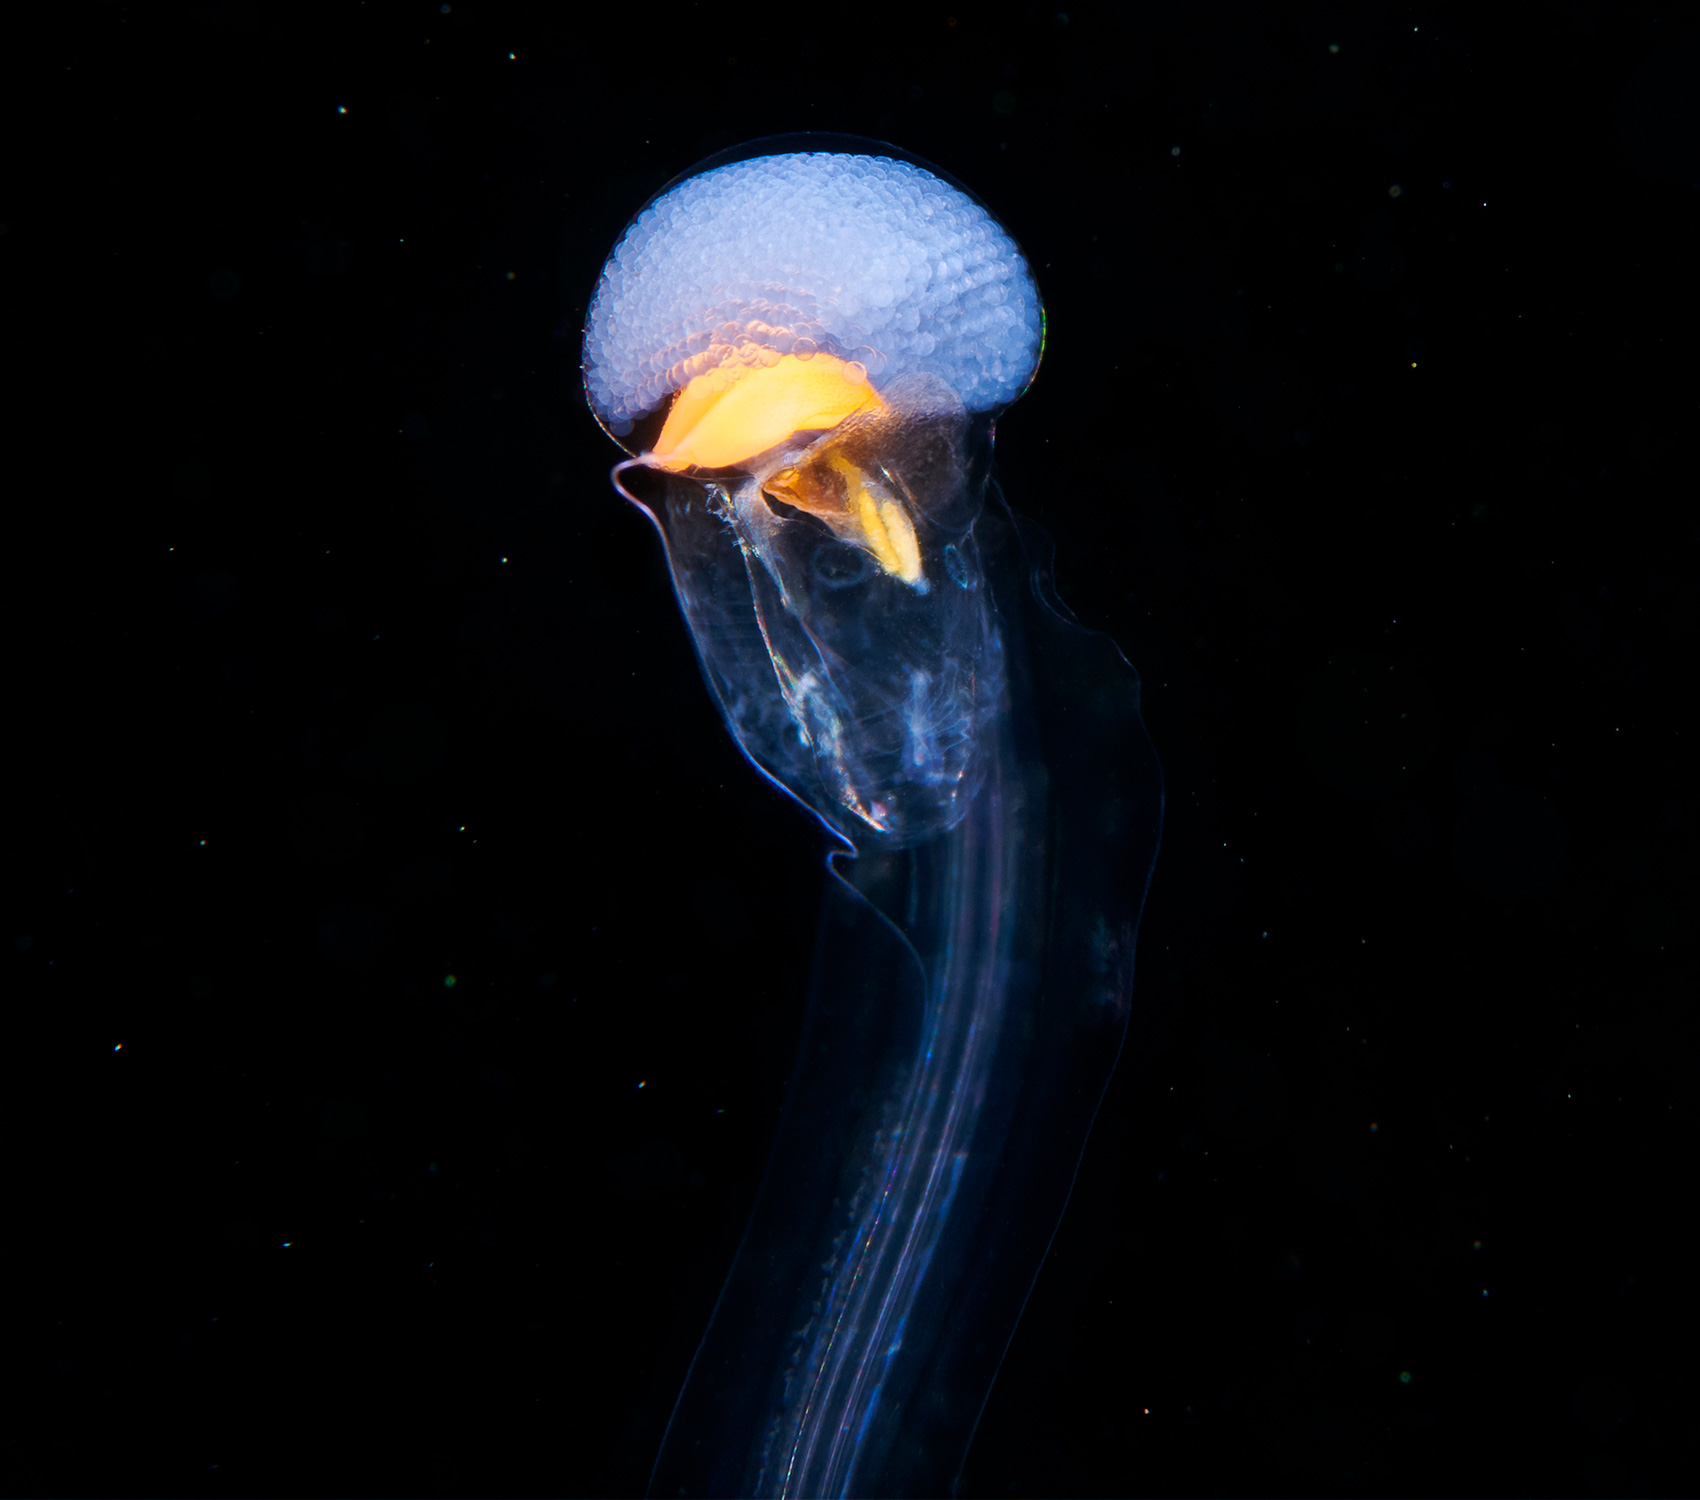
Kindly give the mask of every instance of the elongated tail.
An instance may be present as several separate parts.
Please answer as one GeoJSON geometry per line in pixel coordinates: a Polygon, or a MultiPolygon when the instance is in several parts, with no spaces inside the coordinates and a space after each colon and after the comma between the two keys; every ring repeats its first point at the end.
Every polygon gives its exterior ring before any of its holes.
{"type": "Polygon", "coordinates": [[[814,990],[786,1112],[755,1214],[675,1412],[651,1483],[654,1496],[948,1494],[960,1471],[982,1406],[1059,1218],[1128,1021],[1134,935],[1161,826],[1161,776],[1138,715],[1138,679],[1110,641],[1081,629],[1057,606],[1013,516],[997,506],[975,526],[993,592],[1007,695],[986,742],[985,778],[961,823],[918,847],[843,860],[822,912],[814,990]]]}

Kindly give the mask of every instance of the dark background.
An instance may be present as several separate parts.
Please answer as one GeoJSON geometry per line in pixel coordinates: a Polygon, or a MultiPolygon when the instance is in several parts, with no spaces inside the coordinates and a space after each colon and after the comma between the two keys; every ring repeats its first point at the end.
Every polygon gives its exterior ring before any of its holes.
{"type": "Polygon", "coordinates": [[[4,1047],[7,1130],[4,1487],[11,1494],[637,1493],[760,1175],[806,990],[820,877],[816,834],[744,767],[709,707],[648,526],[608,489],[612,450],[578,392],[577,333],[601,260],[644,199],[699,158],[749,136],[816,127],[891,139],[968,182],[1028,249],[1051,315],[1044,371],[999,431],[1003,483],[1056,536],[1063,594],[1134,660],[1168,783],[1168,823],[1143,930],[1130,1046],[968,1470],[975,1494],[1684,1493],[1695,1479],[1692,1321],[1698,795],[1693,771],[1695,119],[1696,9],[1652,4],[943,7],[845,11],[630,7],[610,18],[454,0],[454,5],[72,7],[7,43],[8,175],[0,247],[9,332],[4,1047]]]}

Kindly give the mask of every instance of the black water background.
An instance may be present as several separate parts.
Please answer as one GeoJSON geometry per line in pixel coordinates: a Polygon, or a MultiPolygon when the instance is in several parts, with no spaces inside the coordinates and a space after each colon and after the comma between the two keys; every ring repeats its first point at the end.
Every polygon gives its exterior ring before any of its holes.
{"type": "Polygon", "coordinates": [[[1692,1487],[1686,1215],[1694,1163],[1697,800],[1687,710],[1696,622],[1693,498],[1694,25],[1656,7],[1027,9],[910,8],[848,22],[663,9],[615,35],[549,9],[455,6],[82,8],[8,48],[11,180],[0,215],[10,363],[4,984],[11,1310],[0,1453],[9,1493],[628,1493],[638,1487],[758,1177],[805,991],[819,882],[812,831],[747,773],[709,710],[649,531],[605,486],[612,451],[576,393],[577,328],[600,261],[638,203],[696,159],[746,136],[811,127],[892,138],[974,186],[1029,250],[1051,312],[1045,370],[999,431],[1005,488],[1057,536],[1063,594],[1137,663],[1170,791],[1168,832],[1141,944],[1134,1039],[969,1472],[979,1493],[1663,1493],[1692,1487]]]}

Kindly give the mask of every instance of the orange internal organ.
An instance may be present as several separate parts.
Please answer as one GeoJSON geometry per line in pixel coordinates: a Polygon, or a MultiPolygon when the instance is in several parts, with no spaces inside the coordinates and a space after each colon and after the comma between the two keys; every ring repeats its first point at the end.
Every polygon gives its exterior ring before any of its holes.
{"type": "Polygon", "coordinates": [[[723,366],[694,377],[677,396],[649,459],[667,470],[733,467],[775,446],[797,432],[830,430],[858,411],[883,406],[861,369],[829,355],[817,354],[806,360],[788,354],[765,366],[723,366]]]}
{"type": "Polygon", "coordinates": [[[865,548],[887,573],[915,586],[921,583],[924,572],[915,528],[901,502],[887,487],[832,445],[805,468],[786,467],[770,477],[764,487],[788,503],[821,519],[840,539],[865,548]]]}

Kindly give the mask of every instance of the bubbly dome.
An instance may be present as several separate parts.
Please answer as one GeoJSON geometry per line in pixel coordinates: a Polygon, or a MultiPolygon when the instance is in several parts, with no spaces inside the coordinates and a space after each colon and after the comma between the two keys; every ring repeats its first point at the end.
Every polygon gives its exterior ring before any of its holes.
{"type": "Polygon", "coordinates": [[[923,371],[945,380],[970,411],[990,410],[1015,398],[1030,379],[1041,349],[1041,305],[1032,277],[1015,243],[981,206],[922,168],[879,156],[822,153],[769,156],[738,162],[691,177],[651,204],[625,232],[604,268],[589,312],[582,356],[587,395],[598,416],[619,435],[700,373],[730,363],[764,364],[786,354],[827,353],[864,366],[876,391],[900,376],[923,371]]]}

